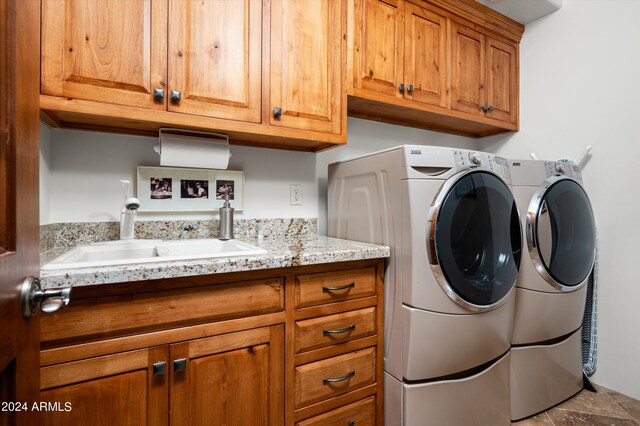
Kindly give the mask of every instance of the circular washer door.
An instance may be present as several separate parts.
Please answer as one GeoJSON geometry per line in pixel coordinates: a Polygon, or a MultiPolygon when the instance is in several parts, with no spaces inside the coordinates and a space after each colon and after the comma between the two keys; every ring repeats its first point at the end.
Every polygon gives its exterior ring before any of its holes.
{"type": "Polygon", "coordinates": [[[432,218],[429,247],[431,265],[438,282],[445,292],[458,304],[473,311],[484,311],[494,309],[506,301],[506,296],[514,286],[520,265],[522,240],[519,216],[513,195],[504,181],[491,171],[471,170],[453,177],[443,187],[434,204],[436,216],[432,218]]]}
{"type": "Polygon", "coordinates": [[[527,241],[530,254],[536,268],[543,278],[557,289],[564,291],[574,291],[584,285],[593,267],[595,257],[596,235],[595,222],[589,198],[580,184],[571,178],[560,176],[555,176],[548,179],[536,193],[531,201],[527,218],[527,241]]]}

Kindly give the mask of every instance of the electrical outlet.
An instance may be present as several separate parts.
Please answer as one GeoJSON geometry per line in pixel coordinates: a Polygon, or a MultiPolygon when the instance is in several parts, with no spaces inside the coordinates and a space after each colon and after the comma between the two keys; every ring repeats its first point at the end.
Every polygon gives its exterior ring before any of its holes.
{"type": "Polygon", "coordinates": [[[290,204],[293,205],[302,205],[302,188],[301,184],[292,184],[290,187],[290,204]]]}

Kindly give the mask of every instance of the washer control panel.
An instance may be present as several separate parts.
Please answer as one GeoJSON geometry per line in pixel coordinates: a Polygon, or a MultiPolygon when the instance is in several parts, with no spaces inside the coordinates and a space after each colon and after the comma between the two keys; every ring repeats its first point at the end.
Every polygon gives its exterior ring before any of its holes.
{"type": "Polygon", "coordinates": [[[544,164],[547,177],[556,176],[560,175],[569,177],[574,179],[582,183],[582,176],[580,167],[572,163],[568,163],[551,161],[545,161],[544,164]]]}
{"type": "Polygon", "coordinates": [[[465,150],[454,150],[454,158],[457,172],[459,171],[471,168],[487,169],[494,172],[509,184],[511,184],[511,176],[510,169],[508,165],[508,161],[504,158],[491,154],[482,152],[465,150]]]}

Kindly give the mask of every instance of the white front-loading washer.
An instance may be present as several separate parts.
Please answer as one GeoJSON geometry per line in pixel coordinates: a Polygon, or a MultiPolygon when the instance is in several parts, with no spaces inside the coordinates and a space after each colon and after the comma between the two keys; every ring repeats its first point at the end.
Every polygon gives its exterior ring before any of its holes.
{"type": "Polygon", "coordinates": [[[510,160],[512,190],[520,211],[525,237],[523,244],[524,255],[516,284],[516,308],[512,340],[511,379],[511,413],[514,421],[546,410],[582,390],[581,328],[586,300],[587,282],[595,261],[596,229],[591,204],[582,184],[581,169],[576,165],[551,161],[527,160],[510,160]]]}
{"type": "Polygon", "coordinates": [[[506,160],[490,154],[458,149],[411,145],[398,147],[329,165],[329,236],[388,245],[392,248],[385,279],[385,424],[419,425],[440,423],[441,419],[450,418],[449,424],[468,424],[469,418],[459,414],[462,406],[468,406],[479,424],[509,424],[509,353],[514,307],[514,285],[520,261],[522,240],[519,217],[509,186],[510,172],[506,160]]]}

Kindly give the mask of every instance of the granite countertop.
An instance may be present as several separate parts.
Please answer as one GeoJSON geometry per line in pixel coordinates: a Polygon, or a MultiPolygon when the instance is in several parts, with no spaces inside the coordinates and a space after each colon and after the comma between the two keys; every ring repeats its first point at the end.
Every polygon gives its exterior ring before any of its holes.
{"type": "MultiPolygon", "coordinates": [[[[211,258],[183,261],[145,263],[89,268],[79,268],[41,271],[40,276],[42,288],[73,287],[179,277],[257,270],[379,258],[390,257],[390,247],[321,236],[301,236],[293,238],[266,238],[260,241],[256,238],[238,238],[238,240],[266,249],[268,253],[262,256],[223,258],[211,258]]],[[[41,253],[41,264],[47,263],[72,248],[52,248],[41,253]]]]}

